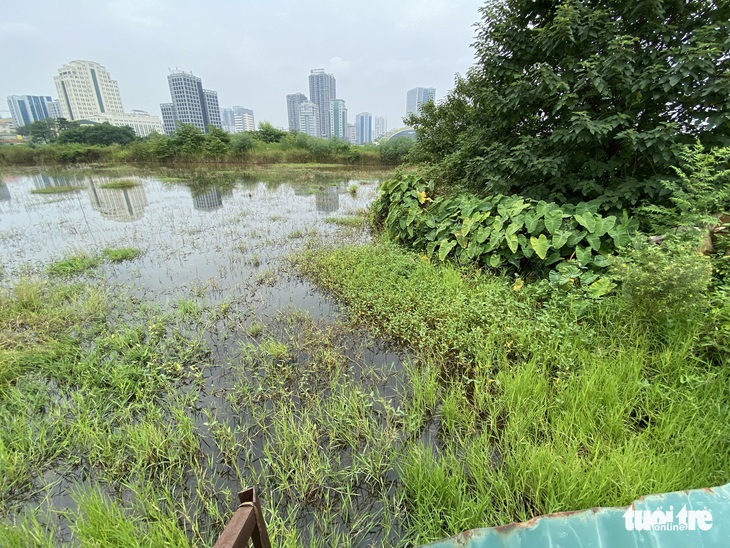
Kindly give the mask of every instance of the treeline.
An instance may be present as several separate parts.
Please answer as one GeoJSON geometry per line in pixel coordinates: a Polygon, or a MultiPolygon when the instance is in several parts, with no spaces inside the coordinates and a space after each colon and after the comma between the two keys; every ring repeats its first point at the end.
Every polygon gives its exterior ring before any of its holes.
{"type": "Polygon", "coordinates": [[[192,125],[181,123],[171,137],[156,133],[144,138],[137,138],[131,128],[113,126],[107,123],[83,125],[60,119],[36,122],[20,130],[29,138],[30,144],[17,144],[0,146],[0,165],[30,165],[88,163],[246,163],[260,164],[281,163],[334,163],[365,166],[396,165],[404,161],[413,143],[410,139],[389,140],[380,145],[353,145],[338,139],[321,139],[277,129],[267,122],[262,122],[257,131],[232,135],[219,128],[211,127],[207,133],[192,125]]]}

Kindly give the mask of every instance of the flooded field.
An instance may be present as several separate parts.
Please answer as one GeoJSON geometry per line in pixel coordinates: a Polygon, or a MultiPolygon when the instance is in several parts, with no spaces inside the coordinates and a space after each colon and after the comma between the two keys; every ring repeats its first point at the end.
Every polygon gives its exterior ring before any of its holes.
{"type": "Polygon", "coordinates": [[[236,491],[250,485],[258,486],[275,546],[399,544],[401,514],[394,463],[382,447],[396,445],[403,436],[404,356],[353,328],[340,314],[335,303],[294,273],[289,257],[306,246],[368,241],[366,209],[374,197],[380,174],[304,173],[297,177],[201,172],[160,176],[86,172],[6,175],[0,184],[0,285],[8,289],[52,276],[54,265],[79,258],[93,261],[93,267],[62,278],[74,295],[73,306],[93,308],[92,293],[106,313],[67,358],[43,361],[0,394],[5,402],[3,458],[13,478],[0,483],[0,533],[20,540],[44,538],[40,546],[86,543],[102,523],[113,524],[104,542],[150,537],[149,545],[211,545],[232,513],[236,491]],[[129,260],[111,260],[112,250],[132,250],[129,260]],[[11,414],[27,414],[27,424],[16,421],[11,414]],[[12,459],[20,456],[33,455],[25,464],[12,459]],[[11,444],[30,444],[25,453],[11,444]]]}

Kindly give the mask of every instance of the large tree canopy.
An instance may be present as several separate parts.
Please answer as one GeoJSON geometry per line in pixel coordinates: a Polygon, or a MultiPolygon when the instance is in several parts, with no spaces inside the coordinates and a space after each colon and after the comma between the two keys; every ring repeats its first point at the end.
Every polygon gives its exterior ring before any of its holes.
{"type": "Polygon", "coordinates": [[[494,192],[518,192],[532,197],[574,201],[601,198],[607,208],[629,206],[645,199],[659,200],[663,191],[661,180],[671,176],[682,144],[699,141],[708,146],[730,143],[730,3],[726,0],[496,0],[482,7],[475,44],[476,64],[463,79],[458,76],[454,91],[440,105],[426,105],[421,115],[410,118],[419,136],[414,157],[435,163],[443,179],[494,192]]]}

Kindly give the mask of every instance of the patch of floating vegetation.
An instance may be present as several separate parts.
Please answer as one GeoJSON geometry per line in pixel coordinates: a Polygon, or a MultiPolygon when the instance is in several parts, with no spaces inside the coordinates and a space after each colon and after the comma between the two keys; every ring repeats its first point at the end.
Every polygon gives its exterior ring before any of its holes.
{"type": "Polygon", "coordinates": [[[97,256],[92,256],[82,253],[65,258],[50,264],[47,269],[47,273],[52,276],[65,277],[82,274],[98,266],[104,261],[116,263],[134,259],[138,257],[142,254],[141,250],[134,248],[106,248],[97,256]]]}
{"type": "Polygon", "coordinates": [[[141,185],[140,181],[129,179],[121,179],[123,180],[114,181],[106,183],[100,185],[101,188],[106,189],[128,189],[136,187],[141,185]]]}
{"type": "Polygon", "coordinates": [[[68,185],[61,186],[55,186],[36,189],[32,189],[30,193],[37,194],[41,194],[48,195],[65,193],[78,191],[83,189],[84,187],[80,186],[68,185]]]}

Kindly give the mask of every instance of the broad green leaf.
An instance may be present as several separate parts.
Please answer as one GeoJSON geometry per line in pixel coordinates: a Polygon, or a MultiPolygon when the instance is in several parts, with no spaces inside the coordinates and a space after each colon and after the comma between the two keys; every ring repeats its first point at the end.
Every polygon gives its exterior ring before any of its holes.
{"type": "Polygon", "coordinates": [[[546,229],[551,233],[549,234],[555,234],[560,228],[562,224],[563,216],[562,211],[558,210],[552,210],[546,213],[544,219],[546,229]]]}
{"type": "Polygon", "coordinates": [[[613,239],[615,247],[622,247],[627,246],[631,239],[629,232],[626,225],[622,225],[624,224],[615,226],[610,230],[608,232],[609,236],[613,239]]]}
{"type": "Polygon", "coordinates": [[[487,247],[487,252],[490,252],[497,248],[501,243],[503,238],[503,234],[499,231],[493,230],[489,240],[489,243],[487,247]]]}
{"type": "Polygon", "coordinates": [[[489,261],[490,266],[494,267],[492,268],[497,268],[501,265],[502,261],[501,257],[496,253],[495,253],[490,256],[489,261]]]}
{"type": "Polygon", "coordinates": [[[615,283],[606,278],[600,278],[586,287],[586,294],[591,298],[597,299],[606,295],[612,291],[613,289],[617,287],[615,283]]]}
{"type": "Polygon", "coordinates": [[[574,247],[583,240],[583,238],[587,235],[587,231],[582,231],[578,232],[571,232],[568,239],[567,244],[570,247],[574,247]]]}
{"type": "Polygon", "coordinates": [[[511,234],[507,233],[509,234],[505,234],[505,239],[510,250],[514,253],[517,251],[519,244],[517,236],[515,234],[511,234]]]}
{"type": "Polygon", "coordinates": [[[512,222],[506,229],[505,231],[506,235],[513,235],[517,233],[520,229],[521,228],[520,224],[516,223],[517,222],[512,222]]]}
{"type": "Polygon", "coordinates": [[[585,266],[591,262],[592,251],[590,247],[585,247],[579,246],[575,248],[576,258],[580,264],[585,266]]]}
{"type": "Polygon", "coordinates": [[[531,248],[532,247],[539,258],[544,260],[546,258],[550,245],[547,238],[543,233],[538,238],[532,237],[530,239],[531,248]]]}
{"type": "Polygon", "coordinates": [[[539,220],[539,216],[529,212],[525,214],[524,220],[526,231],[530,234],[535,233],[539,220]]]}
{"type": "Polygon", "coordinates": [[[561,249],[565,245],[569,238],[571,233],[567,231],[558,231],[553,235],[552,240],[552,247],[555,249],[561,249]]]}
{"type": "Polygon", "coordinates": [[[578,223],[587,229],[589,233],[595,232],[596,226],[596,220],[591,212],[587,211],[582,214],[578,214],[574,215],[574,217],[578,223]]]}
{"type": "Polygon", "coordinates": [[[484,242],[489,236],[491,231],[491,227],[480,227],[477,231],[475,237],[476,242],[480,244],[484,242]]]}
{"type": "Polygon", "coordinates": [[[456,240],[441,240],[439,247],[439,259],[443,262],[447,256],[451,251],[457,244],[456,240]]]}
{"type": "Polygon", "coordinates": [[[596,234],[590,234],[586,236],[586,240],[594,250],[598,251],[600,249],[601,245],[601,238],[596,234]]]}

